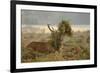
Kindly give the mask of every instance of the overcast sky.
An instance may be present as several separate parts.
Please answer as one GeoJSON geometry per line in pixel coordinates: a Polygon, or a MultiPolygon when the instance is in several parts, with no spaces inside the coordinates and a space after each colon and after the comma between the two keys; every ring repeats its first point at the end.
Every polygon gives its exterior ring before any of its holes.
{"type": "Polygon", "coordinates": [[[78,13],[74,12],[60,12],[56,11],[58,12],[46,11],[42,11],[28,10],[21,10],[21,17],[22,21],[21,19],[22,23],[22,24],[31,25],[35,25],[39,24],[37,25],[46,24],[57,24],[62,20],[69,20],[72,24],[76,24],[85,25],[83,24],[89,25],[90,23],[90,13],[80,13],[76,12],[78,13]]]}

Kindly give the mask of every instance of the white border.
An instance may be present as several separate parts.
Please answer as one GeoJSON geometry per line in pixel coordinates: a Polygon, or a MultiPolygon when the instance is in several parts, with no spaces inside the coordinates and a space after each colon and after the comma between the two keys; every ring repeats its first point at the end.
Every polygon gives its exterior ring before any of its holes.
{"type": "Polygon", "coordinates": [[[76,8],[72,8],[68,7],[64,8],[66,7],[58,7],[44,6],[27,5],[16,5],[16,68],[19,69],[28,68],[32,68],[47,67],[62,66],[68,66],[79,65],[94,64],[94,10],[92,9],[76,8]],[[71,61],[64,61],[50,62],[44,62],[30,63],[21,63],[21,9],[34,10],[40,10],[53,11],[57,11],[72,12],[79,12],[90,13],[90,37],[91,35],[90,39],[91,43],[90,41],[90,60],[85,60],[71,61]]]}

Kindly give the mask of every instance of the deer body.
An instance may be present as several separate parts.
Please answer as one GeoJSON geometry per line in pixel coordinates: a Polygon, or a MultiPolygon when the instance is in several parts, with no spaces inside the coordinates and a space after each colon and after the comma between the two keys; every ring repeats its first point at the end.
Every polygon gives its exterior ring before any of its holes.
{"type": "Polygon", "coordinates": [[[30,44],[25,47],[28,48],[35,50],[33,51],[38,51],[42,52],[46,51],[51,52],[52,50],[48,42],[31,42],[30,44]]]}

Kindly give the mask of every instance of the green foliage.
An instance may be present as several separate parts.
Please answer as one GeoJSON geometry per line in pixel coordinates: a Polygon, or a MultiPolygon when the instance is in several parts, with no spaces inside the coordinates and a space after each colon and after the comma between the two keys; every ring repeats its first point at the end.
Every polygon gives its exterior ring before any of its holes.
{"type": "Polygon", "coordinates": [[[61,35],[66,35],[71,36],[72,34],[72,30],[69,22],[64,20],[63,20],[59,23],[58,30],[59,31],[61,35]]]}

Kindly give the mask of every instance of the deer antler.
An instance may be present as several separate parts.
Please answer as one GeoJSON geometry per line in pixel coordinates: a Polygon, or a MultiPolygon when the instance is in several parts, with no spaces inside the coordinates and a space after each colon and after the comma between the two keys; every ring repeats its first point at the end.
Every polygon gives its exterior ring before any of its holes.
{"type": "Polygon", "coordinates": [[[47,24],[50,31],[53,32],[54,32],[54,28],[52,26],[50,29],[50,24],[47,24]]]}

